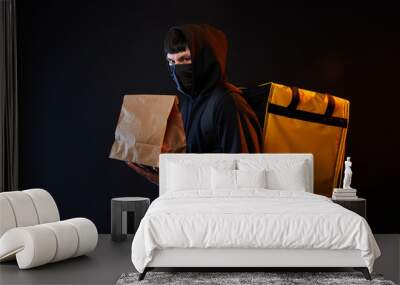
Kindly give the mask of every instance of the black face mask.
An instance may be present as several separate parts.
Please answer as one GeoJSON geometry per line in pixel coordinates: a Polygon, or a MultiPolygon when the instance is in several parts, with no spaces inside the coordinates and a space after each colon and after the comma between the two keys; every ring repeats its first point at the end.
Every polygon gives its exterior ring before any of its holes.
{"type": "Polygon", "coordinates": [[[170,65],[169,67],[172,79],[173,79],[177,86],[177,89],[184,94],[189,96],[192,91],[193,79],[193,69],[192,64],[179,64],[177,65],[170,65]]]}

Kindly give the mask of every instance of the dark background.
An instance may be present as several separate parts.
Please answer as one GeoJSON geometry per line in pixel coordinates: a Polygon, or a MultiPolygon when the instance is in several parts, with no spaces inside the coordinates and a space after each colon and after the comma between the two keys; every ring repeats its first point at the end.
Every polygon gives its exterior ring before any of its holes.
{"type": "Polygon", "coordinates": [[[62,219],[81,216],[93,220],[101,233],[110,232],[110,198],[120,196],[145,196],[154,199],[158,194],[158,187],[136,174],[122,162],[108,158],[124,94],[147,93],[174,94],[174,86],[167,72],[162,47],[164,34],[170,26],[188,23],[209,23],[223,30],[229,39],[228,78],[237,86],[250,86],[270,81],[333,94],[351,100],[350,125],[346,155],[351,156],[353,161],[353,187],[357,188],[360,196],[368,199],[368,220],[374,233],[400,233],[399,214],[399,141],[398,132],[400,95],[399,76],[400,57],[399,30],[400,25],[395,9],[316,9],[296,7],[289,8],[251,5],[249,1],[239,6],[221,1],[195,3],[191,1],[174,2],[130,1],[18,1],[18,47],[20,134],[20,189],[39,187],[49,190],[57,202],[62,219]]]}

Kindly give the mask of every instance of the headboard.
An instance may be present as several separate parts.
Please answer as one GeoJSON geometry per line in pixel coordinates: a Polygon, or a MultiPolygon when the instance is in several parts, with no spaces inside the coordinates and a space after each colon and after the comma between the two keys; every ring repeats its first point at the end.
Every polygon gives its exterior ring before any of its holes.
{"type": "Polygon", "coordinates": [[[310,153],[164,153],[160,154],[159,161],[159,194],[160,196],[166,192],[166,188],[168,176],[166,171],[167,167],[169,161],[180,160],[184,159],[185,160],[197,161],[201,160],[202,161],[225,160],[250,159],[248,158],[263,159],[279,159],[290,160],[292,159],[297,161],[300,160],[304,160],[306,163],[308,171],[307,172],[307,176],[308,186],[306,190],[308,192],[313,193],[314,176],[313,173],[313,155],[310,153]]]}

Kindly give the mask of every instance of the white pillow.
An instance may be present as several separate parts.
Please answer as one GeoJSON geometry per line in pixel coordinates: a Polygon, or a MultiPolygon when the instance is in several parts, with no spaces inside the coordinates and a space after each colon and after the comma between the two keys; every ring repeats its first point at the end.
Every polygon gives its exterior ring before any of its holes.
{"type": "Polygon", "coordinates": [[[218,169],[234,169],[236,164],[235,160],[202,161],[192,161],[189,159],[184,160],[179,160],[169,161],[166,166],[167,172],[167,191],[180,191],[197,189],[198,190],[211,190],[211,167],[218,169]]]}
{"type": "Polygon", "coordinates": [[[267,171],[267,188],[275,190],[303,191],[305,192],[307,187],[306,178],[304,167],[304,164],[296,168],[292,169],[288,169],[283,171],[281,170],[274,169],[267,171]]]}
{"type": "Polygon", "coordinates": [[[265,169],[260,169],[262,170],[236,170],[237,183],[237,187],[240,188],[267,188],[267,177],[266,173],[267,173],[265,169]]]}
{"type": "Polygon", "coordinates": [[[212,189],[215,190],[223,189],[226,190],[239,190],[242,188],[266,188],[266,173],[265,169],[259,170],[249,170],[251,171],[241,170],[219,169],[211,168],[211,175],[212,189]]]}
{"type": "Polygon", "coordinates": [[[237,161],[239,171],[240,170],[249,170],[266,169],[266,188],[276,190],[302,191],[306,191],[308,184],[307,168],[307,164],[305,160],[296,160],[270,159],[266,160],[260,159],[241,159],[237,161]]]}
{"type": "Polygon", "coordinates": [[[211,182],[212,186],[210,187],[214,190],[223,189],[235,190],[236,188],[236,170],[228,169],[217,169],[213,167],[211,169],[211,182]]]}

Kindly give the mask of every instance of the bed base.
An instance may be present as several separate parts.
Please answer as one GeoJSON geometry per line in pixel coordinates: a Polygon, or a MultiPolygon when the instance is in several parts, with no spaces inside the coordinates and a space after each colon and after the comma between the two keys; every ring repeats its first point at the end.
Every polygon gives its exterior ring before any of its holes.
{"type": "Polygon", "coordinates": [[[315,267],[309,267],[305,268],[297,267],[289,267],[285,268],[279,267],[259,268],[250,268],[246,267],[242,268],[229,268],[215,267],[209,268],[203,267],[199,268],[191,267],[174,268],[158,267],[146,267],[143,272],[139,274],[138,281],[144,280],[147,272],[154,270],[163,271],[176,271],[207,272],[272,272],[307,272],[307,271],[314,272],[320,272],[341,271],[346,272],[351,269],[362,272],[362,273],[366,280],[372,280],[371,276],[367,267],[360,267],[328,268],[332,270],[330,270],[326,267],[319,268],[315,267]]]}
{"type": "Polygon", "coordinates": [[[362,272],[367,281],[372,279],[359,250],[353,250],[313,249],[265,249],[243,248],[208,248],[204,249],[196,248],[170,248],[161,250],[155,250],[152,260],[148,263],[146,268],[139,276],[139,280],[143,280],[148,271],[157,269],[157,270],[198,271],[206,271],[210,272],[219,270],[240,272],[247,271],[274,271],[278,270],[293,271],[329,271],[341,269],[340,271],[352,269],[362,272]]]}

